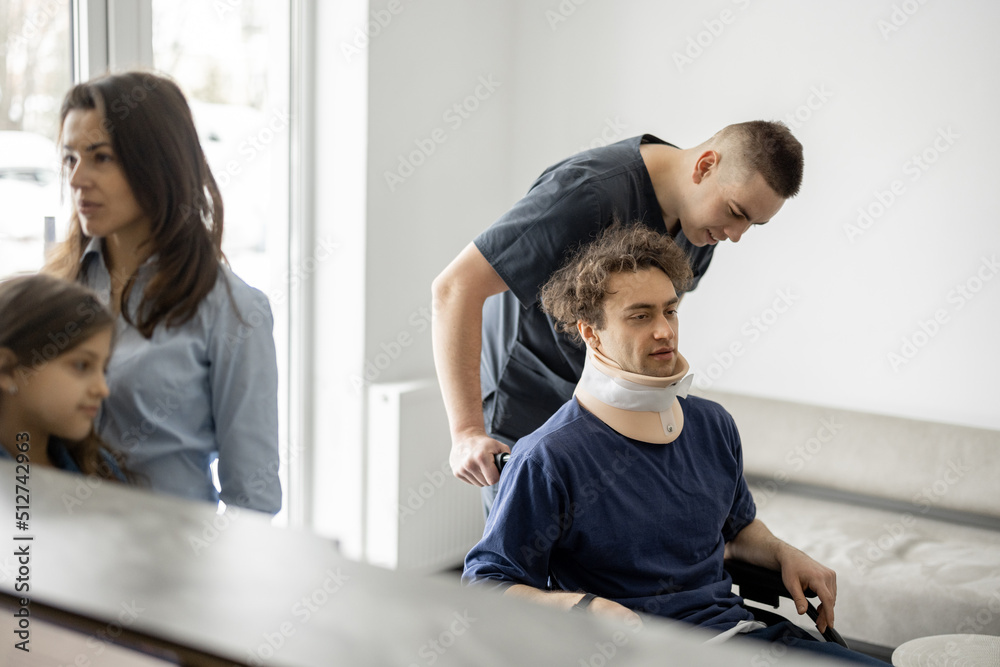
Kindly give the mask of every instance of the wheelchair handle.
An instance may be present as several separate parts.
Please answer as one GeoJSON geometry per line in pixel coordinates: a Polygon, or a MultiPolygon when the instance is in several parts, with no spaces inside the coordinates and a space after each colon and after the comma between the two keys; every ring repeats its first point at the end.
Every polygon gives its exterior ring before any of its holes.
{"type": "Polygon", "coordinates": [[[494,454],[494,460],[498,471],[502,472],[504,467],[510,459],[510,452],[503,452],[501,453],[494,454]]]}

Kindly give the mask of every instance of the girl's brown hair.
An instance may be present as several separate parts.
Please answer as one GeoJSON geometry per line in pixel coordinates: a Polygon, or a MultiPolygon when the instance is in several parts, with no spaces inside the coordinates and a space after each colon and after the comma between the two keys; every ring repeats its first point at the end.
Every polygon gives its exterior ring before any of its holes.
{"type": "MultiPolygon", "coordinates": [[[[96,294],[84,286],[50,276],[39,274],[19,277],[0,282],[0,347],[12,351],[17,361],[13,372],[24,372],[29,378],[34,369],[73,349],[94,335],[114,326],[113,316],[100,302],[96,294]]],[[[130,479],[121,454],[112,450],[101,440],[92,427],[90,433],[80,441],[68,441],[60,439],[82,473],[109,479],[118,479],[112,467],[108,465],[105,453],[112,457],[126,478],[130,479]]]]}
{"type": "MultiPolygon", "coordinates": [[[[122,315],[147,339],[161,322],[168,327],[180,325],[193,318],[199,305],[215,285],[224,256],[221,249],[224,215],[221,195],[202,150],[187,101],[177,85],[163,77],[142,71],[104,76],[72,87],[61,107],[60,128],[71,110],[97,110],[136,200],[152,221],[146,256],[157,255],[156,273],[145,288],[139,308],[133,313],[123,306],[122,315]]],[[[79,262],[90,239],[84,234],[78,215],[74,210],[67,239],[55,250],[45,271],[66,279],[78,280],[86,268],[79,262]]],[[[135,282],[132,275],[123,288],[121,303],[127,305],[135,282]]]]}

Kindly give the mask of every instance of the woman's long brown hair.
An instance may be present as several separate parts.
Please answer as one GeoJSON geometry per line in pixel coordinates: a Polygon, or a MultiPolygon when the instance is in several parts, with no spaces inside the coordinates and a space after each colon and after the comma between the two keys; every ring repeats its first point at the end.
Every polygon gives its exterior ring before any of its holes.
{"type": "MultiPolygon", "coordinates": [[[[199,304],[214,288],[220,263],[226,261],[221,249],[223,229],[223,205],[221,195],[202,151],[187,100],[175,83],[161,76],[142,71],[104,76],[73,87],[64,98],[60,116],[60,128],[71,110],[96,110],[103,118],[103,129],[110,135],[112,146],[138,203],[151,220],[151,236],[142,252],[147,256],[157,255],[155,275],[146,286],[138,309],[134,313],[123,305],[128,304],[135,277],[129,277],[121,295],[122,315],[147,339],[161,322],[168,327],[184,324],[196,314],[199,304]]],[[[78,214],[73,210],[67,240],[55,249],[44,271],[66,279],[78,280],[86,268],[79,262],[90,239],[84,234],[78,214]]]]}
{"type": "MultiPolygon", "coordinates": [[[[84,286],[51,276],[38,274],[18,277],[0,282],[0,348],[11,350],[17,359],[17,366],[27,374],[39,366],[73,349],[96,334],[114,327],[114,318],[100,302],[96,294],[84,286]]],[[[128,481],[134,481],[123,455],[107,447],[92,427],[89,434],[81,441],[70,441],[52,436],[49,441],[58,440],[63,444],[83,474],[93,474],[105,479],[118,479],[105,456],[113,459],[128,481]]]]}

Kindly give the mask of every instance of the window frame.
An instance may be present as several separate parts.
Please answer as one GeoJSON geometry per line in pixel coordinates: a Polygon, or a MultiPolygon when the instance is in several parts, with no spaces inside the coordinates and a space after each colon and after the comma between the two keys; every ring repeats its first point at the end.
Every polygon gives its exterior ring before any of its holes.
{"type": "Polygon", "coordinates": [[[153,64],[152,37],[152,0],[73,0],[71,26],[74,82],[86,81],[105,72],[136,68],[151,68],[153,64]]]}

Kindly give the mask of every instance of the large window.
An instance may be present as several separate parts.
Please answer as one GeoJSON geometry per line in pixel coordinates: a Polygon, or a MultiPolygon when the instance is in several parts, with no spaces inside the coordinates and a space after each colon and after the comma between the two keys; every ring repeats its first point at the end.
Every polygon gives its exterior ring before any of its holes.
{"type": "Polygon", "coordinates": [[[60,103],[75,80],[133,68],[152,68],[173,78],[189,98],[204,152],[220,187],[225,209],[223,249],[235,273],[269,297],[274,317],[279,376],[279,423],[281,428],[282,482],[287,498],[289,465],[288,426],[289,251],[290,23],[290,0],[0,0],[0,37],[6,45],[0,52],[0,278],[42,267],[46,241],[63,240],[70,215],[69,197],[60,179],[57,142],[60,103]]]}
{"type": "Polygon", "coordinates": [[[288,93],[288,3],[272,0],[246,0],[236,3],[195,0],[152,0],[152,40],[154,68],[173,77],[188,96],[206,155],[222,192],[225,208],[224,249],[235,271],[250,284],[263,290],[280,289],[281,275],[272,271],[276,256],[286,254],[289,112],[288,93]]]}
{"type": "MultiPolygon", "coordinates": [[[[288,205],[290,112],[289,107],[289,5],[287,0],[243,0],[239,2],[206,2],[202,0],[152,0],[152,52],[154,69],[170,75],[188,96],[203,148],[221,191],[225,209],[223,249],[234,271],[247,283],[267,293],[275,318],[275,343],[278,351],[280,397],[288,396],[288,205]]],[[[279,400],[282,449],[282,483],[287,511],[289,454],[287,400],[279,400]]]]}
{"type": "Polygon", "coordinates": [[[59,159],[56,143],[60,102],[71,82],[72,63],[70,48],[70,8],[68,2],[38,2],[34,0],[0,0],[0,38],[6,46],[0,50],[0,233],[0,277],[27,271],[36,271],[44,262],[44,242],[46,230],[46,218],[50,218],[49,233],[53,234],[65,221],[65,208],[60,202],[59,159]]]}

